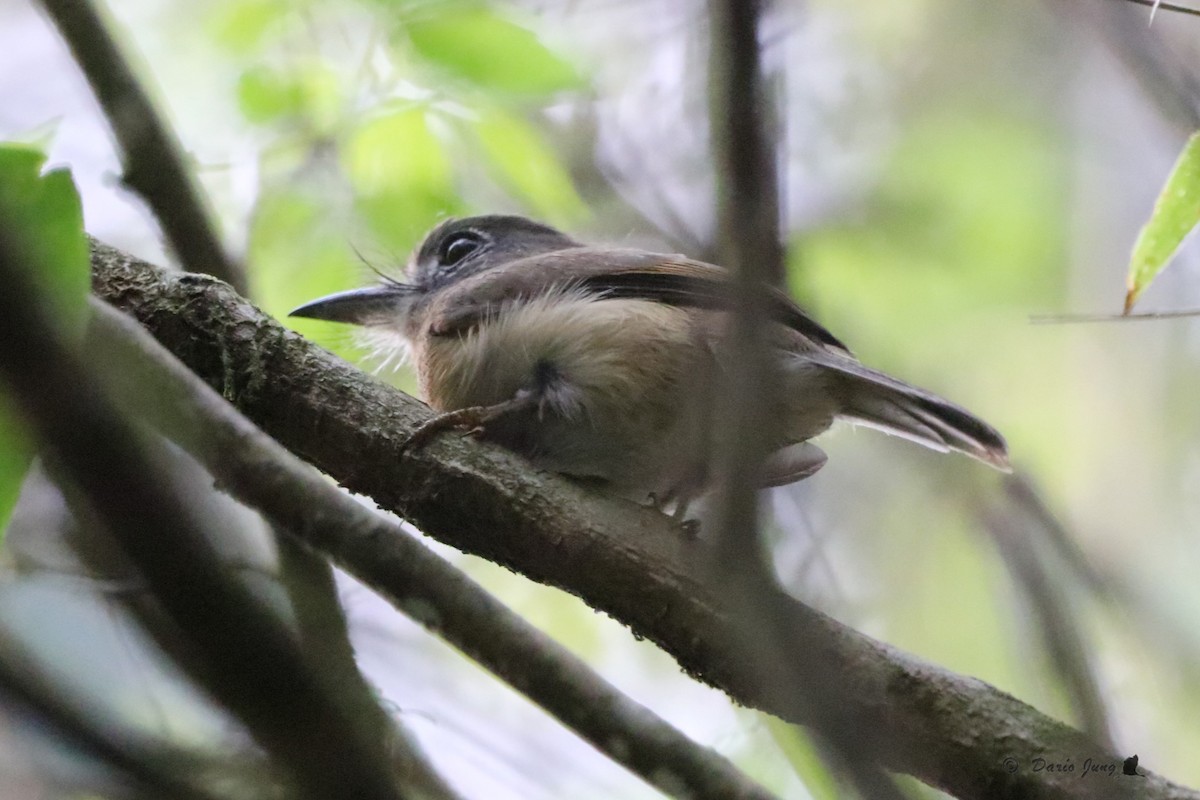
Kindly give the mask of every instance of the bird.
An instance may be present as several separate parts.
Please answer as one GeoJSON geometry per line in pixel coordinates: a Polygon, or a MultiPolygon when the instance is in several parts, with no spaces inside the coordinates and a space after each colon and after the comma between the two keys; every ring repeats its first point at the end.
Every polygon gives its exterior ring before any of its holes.
{"type": "MultiPolygon", "coordinates": [[[[680,516],[720,479],[715,465],[724,426],[715,416],[711,387],[730,357],[720,345],[734,307],[731,275],[723,268],[679,255],[585,244],[550,226],[516,215],[488,215],[444,220],[427,234],[408,260],[404,281],[382,275],[377,285],[341,292],[299,306],[289,316],[360,325],[368,345],[388,356],[403,352],[414,364],[423,398],[439,414],[417,431],[411,442],[420,444],[448,427],[463,427],[526,458],[537,466],[639,501],[649,501],[680,516]]],[[[999,432],[961,406],[862,364],[843,343],[778,289],[763,287],[763,305],[770,317],[766,340],[783,386],[771,411],[770,451],[754,481],[759,488],[788,484],[814,475],[828,460],[823,450],[810,441],[838,420],[879,429],[941,452],[958,451],[1003,471],[1010,470],[1007,445],[999,432]]]]}

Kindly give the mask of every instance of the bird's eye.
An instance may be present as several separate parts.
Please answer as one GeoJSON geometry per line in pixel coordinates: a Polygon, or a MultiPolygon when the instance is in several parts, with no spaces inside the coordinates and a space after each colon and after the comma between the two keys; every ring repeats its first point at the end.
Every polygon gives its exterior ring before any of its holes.
{"type": "Polygon", "coordinates": [[[446,239],[439,250],[438,261],[443,266],[455,266],[477,251],[483,246],[483,241],[479,235],[468,231],[464,231],[455,234],[446,239]]]}

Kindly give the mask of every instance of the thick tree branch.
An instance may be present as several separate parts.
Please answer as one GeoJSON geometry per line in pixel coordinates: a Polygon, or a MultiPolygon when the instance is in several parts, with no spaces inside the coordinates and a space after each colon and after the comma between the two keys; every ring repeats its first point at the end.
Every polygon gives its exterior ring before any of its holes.
{"type": "MultiPolygon", "coordinates": [[[[423,404],[371,378],[278,325],[221,283],[199,275],[173,275],[98,244],[93,247],[94,288],[100,296],[139,319],[161,343],[274,438],[348,487],[409,518],[430,536],[577,595],[670,652],[689,674],[720,688],[739,701],[808,724],[756,692],[753,670],[735,644],[740,621],[704,580],[703,554],[658,512],[588,492],[554,476],[534,473],[518,458],[492,447],[448,437],[417,453],[403,453],[405,438],[430,414],[423,404]]],[[[885,767],[915,776],[960,798],[1095,798],[1099,797],[1200,798],[1200,794],[1148,773],[1144,778],[1035,772],[1036,761],[1114,764],[1119,774],[1122,755],[1106,751],[1078,731],[981,682],[941,670],[858,633],[774,589],[768,595],[814,648],[790,654],[796,659],[822,659],[841,676],[854,716],[877,734],[875,756],[885,767]]]]}
{"type": "Polygon", "coordinates": [[[511,611],[458,570],[428,550],[398,524],[370,510],[326,480],[243,417],[132,320],[99,301],[94,301],[89,338],[97,358],[116,367],[111,385],[116,394],[205,464],[233,496],[256,508],[310,546],[332,558],[419,623],[437,633],[573,729],[594,746],[668,794],[695,798],[769,800],[771,795],[744,777],[726,759],[696,744],[593,673],[585,663],[511,611]]]}

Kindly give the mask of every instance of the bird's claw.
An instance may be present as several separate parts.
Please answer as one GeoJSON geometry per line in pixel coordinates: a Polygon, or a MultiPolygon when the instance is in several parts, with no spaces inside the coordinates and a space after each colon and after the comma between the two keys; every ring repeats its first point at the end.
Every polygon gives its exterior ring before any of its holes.
{"type": "Polygon", "coordinates": [[[689,499],[673,489],[660,496],[654,492],[648,493],[648,505],[668,517],[677,525],[687,539],[697,539],[702,525],[698,518],[685,518],[690,504],[689,499]],[[673,504],[675,508],[668,513],[667,508],[673,504]]]}
{"type": "Polygon", "coordinates": [[[417,451],[425,447],[441,434],[454,429],[465,429],[465,435],[475,436],[483,433],[487,407],[469,407],[439,414],[424,421],[405,440],[400,448],[402,453],[417,451]]]}
{"type": "Polygon", "coordinates": [[[526,408],[529,404],[529,399],[520,394],[512,399],[489,406],[474,406],[445,412],[425,420],[401,445],[401,453],[418,450],[426,446],[440,434],[453,429],[463,429],[465,436],[476,437],[486,433],[486,427],[488,423],[506,414],[526,408]]]}

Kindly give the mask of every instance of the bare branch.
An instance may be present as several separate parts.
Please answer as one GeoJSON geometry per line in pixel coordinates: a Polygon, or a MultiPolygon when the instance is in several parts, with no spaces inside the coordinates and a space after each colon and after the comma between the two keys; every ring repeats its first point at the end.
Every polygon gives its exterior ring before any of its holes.
{"type": "Polygon", "coordinates": [[[717,473],[724,481],[715,503],[716,536],[714,561],[730,571],[743,564],[753,582],[772,574],[758,541],[756,488],[750,477],[757,474],[775,426],[766,411],[777,406],[780,383],[766,343],[765,327],[768,319],[762,286],[781,283],[783,260],[779,237],[776,180],[772,151],[762,119],[766,113],[759,73],[757,35],[759,0],[714,0],[710,4],[711,45],[710,68],[711,99],[710,114],[718,187],[719,250],[724,264],[732,271],[737,304],[726,346],[727,377],[716,389],[717,418],[729,431],[725,452],[718,453],[717,473]]]}
{"type": "Polygon", "coordinates": [[[400,797],[382,760],[382,743],[369,740],[308,667],[290,632],[245,585],[230,577],[212,546],[202,510],[186,502],[163,475],[163,444],[142,434],[104,396],[94,372],[64,343],[22,270],[28,248],[15,232],[0,228],[0,343],[0,376],[28,427],[57,467],[78,488],[170,618],[190,640],[213,676],[204,688],[236,715],[308,798],[358,797],[387,799],[400,797]]]}
{"type": "Polygon", "coordinates": [[[747,652],[753,653],[761,692],[776,695],[776,702],[809,720],[828,754],[855,783],[863,797],[900,800],[904,797],[873,762],[872,731],[861,729],[836,672],[819,657],[793,658],[795,652],[817,653],[790,624],[791,611],[763,595],[779,588],[771,559],[760,540],[758,525],[758,492],[754,481],[770,442],[778,440],[779,422],[769,410],[787,406],[778,400],[783,387],[767,336],[769,322],[763,286],[783,284],[784,253],[780,238],[778,185],[770,106],[766,98],[760,66],[759,17],[766,0],[710,0],[710,120],[716,171],[721,260],[732,271],[737,303],[716,395],[716,417],[726,430],[716,472],[724,479],[714,498],[712,580],[748,624],[741,630],[747,652]]]}
{"type": "Polygon", "coordinates": [[[1160,0],[1123,0],[1126,2],[1149,7],[1154,11],[1160,10],[1173,12],[1187,15],[1200,16],[1200,9],[1191,8],[1160,0]]]}
{"type": "Polygon", "coordinates": [[[1121,2],[1095,2],[1091,0],[1075,0],[1065,3],[1060,0],[1050,5],[1075,23],[1079,21],[1092,25],[1137,82],[1145,94],[1156,106],[1164,121],[1172,125],[1181,136],[1191,135],[1200,125],[1200,77],[1192,67],[1191,59],[1183,59],[1172,52],[1161,36],[1121,2]]]}
{"type": "Polygon", "coordinates": [[[108,363],[119,364],[117,394],[141,408],[155,425],[208,466],[226,489],[337,562],[401,610],[466,653],[622,765],[669,794],[683,797],[768,799],[771,795],[744,777],[723,757],[698,745],[603,680],[582,661],[500,603],[461,572],[424,547],[397,524],[365,508],[259,430],[179,362],[136,323],[100,302],[95,303],[90,337],[97,353],[108,363]]]}
{"type": "Polygon", "coordinates": [[[1029,320],[1033,324],[1062,324],[1104,322],[1125,322],[1184,318],[1200,316],[1200,310],[1196,309],[1187,310],[1123,314],[1117,313],[1101,313],[1089,314],[1085,313],[1069,314],[1046,314],[1032,315],[1029,320]]]}
{"type": "MultiPolygon", "coordinates": [[[[109,121],[123,157],[126,184],[142,197],[154,214],[179,262],[188,271],[210,274],[234,285],[244,295],[248,289],[242,265],[228,256],[215,229],[204,196],[192,178],[175,135],[155,109],[93,7],[85,0],[45,0],[42,4],[75,55],[109,121]]],[[[311,656],[324,661],[317,666],[334,680],[330,682],[356,710],[356,716],[372,724],[379,735],[392,731],[395,723],[379,708],[372,691],[356,668],[326,564],[301,550],[292,551],[287,536],[272,532],[282,558],[279,579],[291,599],[304,636],[319,635],[321,646],[307,648],[311,656]]]]}
{"type": "MultiPolygon", "coordinates": [[[[420,453],[405,453],[404,442],[430,414],[424,404],[380,383],[276,324],[223,284],[201,276],[170,274],[99,244],[93,244],[94,288],[99,295],[136,317],[168,349],[271,436],[354,491],[410,519],[429,536],[575,594],[668,651],[690,675],[722,689],[738,701],[805,725],[812,721],[757,691],[757,677],[738,644],[737,626],[744,624],[705,580],[705,555],[658,512],[589,492],[555,476],[534,472],[520,459],[496,448],[451,437],[436,441],[420,453]]],[[[822,659],[838,675],[862,729],[876,732],[878,762],[963,798],[1025,797],[1074,798],[1122,797],[1124,780],[1034,771],[1035,759],[1121,765],[1122,755],[1108,752],[1076,730],[979,681],[949,673],[871,639],[773,589],[766,595],[789,615],[793,628],[813,649],[788,654],[797,660],[822,659]]],[[[1140,798],[1200,798],[1199,794],[1146,771],[1134,786],[1140,798]]],[[[361,569],[381,556],[371,542],[364,542],[361,569]]]]}
{"type": "Polygon", "coordinates": [[[58,687],[51,685],[17,638],[0,628],[0,696],[8,706],[19,708],[63,742],[94,758],[120,773],[137,792],[136,796],[177,798],[181,800],[213,800],[214,796],[191,785],[184,777],[188,774],[186,757],[163,748],[150,746],[112,729],[71,704],[58,687]]]}
{"type": "MultiPolygon", "coordinates": [[[[1091,737],[1111,749],[1115,744],[1107,708],[1101,696],[1094,665],[1082,632],[1076,623],[1061,586],[1053,578],[1039,554],[1036,537],[1041,531],[1006,494],[1002,502],[979,504],[975,511],[983,527],[991,537],[1013,580],[1022,588],[1041,636],[1042,644],[1070,699],[1076,718],[1091,737]]],[[[1013,478],[1009,484],[1016,484],[1020,479],[1013,478]]]]}
{"type": "MultiPolygon", "coordinates": [[[[388,761],[402,786],[412,788],[424,800],[457,800],[460,796],[435,768],[408,729],[381,706],[378,695],[359,670],[344,614],[340,605],[332,567],[327,559],[307,547],[296,537],[269,519],[279,554],[278,574],[286,590],[300,636],[303,652],[316,671],[327,677],[331,688],[368,735],[385,743],[388,761]]],[[[120,403],[133,414],[140,406],[135,399],[127,397],[120,403]]],[[[99,306],[111,314],[120,314],[92,297],[93,306],[99,306]]],[[[150,388],[147,383],[140,394],[143,406],[150,388]]],[[[101,359],[104,364],[117,363],[101,359]]]]}
{"type": "Polygon", "coordinates": [[[212,275],[228,282],[245,294],[247,282],[242,266],[228,256],[212,223],[210,211],[182,158],[180,144],[155,109],[95,9],[87,0],[41,0],[41,5],[57,27],[83,71],[107,119],[123,157],[125,183],[144,199],[156,216],[171,247],[185,270],[212,275]]]}

